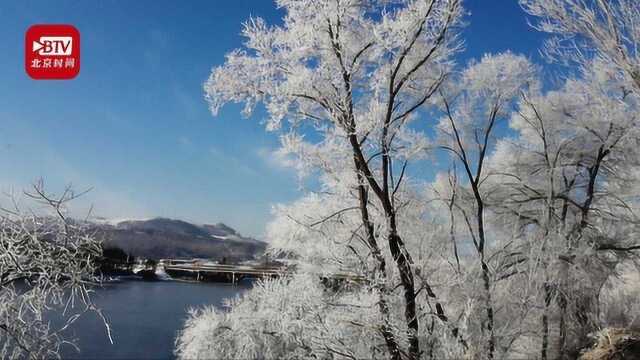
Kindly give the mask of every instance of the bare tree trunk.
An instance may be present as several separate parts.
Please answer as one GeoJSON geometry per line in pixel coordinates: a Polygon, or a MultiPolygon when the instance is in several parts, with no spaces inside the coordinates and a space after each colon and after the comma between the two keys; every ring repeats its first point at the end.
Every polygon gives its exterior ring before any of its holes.
{"type": "MultiPolygon", "coordinates": [[[[356,167],[360,177],[366,180],[378,198],[381,203],[388,221],[388,233],[387,238],[392,256],[398,269],[404,293],[405,305],[405,320],[409,329],[408,340],[409,338],[409,350],[408,355],[409,359],[418,359],[420,355],[418,334],[419,332],[419,323],[416,314],[416,296],[413,271],[411,266],[412,261],[401,238],[398,234],[396,219],[396,215],[387,193],[382,190],[374,178],[363,155],[361,146],[353,130],[349,138],[353,150],[356,167]]],[[[355,123],[352,118],[349,123],[352,127],[355,131],[355,123]]]]}
{"type": "Polygon", "coordinates": [[[478,208],[477,211],[477,219],[479,243],[477,248],[480,258],[482,274],[483,286],[485,294],[485,309],[487,317],[487,324],[486,328],[489,333],[488,348],[488,358],[493,360],[495,349],[494,316],[494,311],[491,293],[491,287],[490,272],[485,260],[485,242],[484,219],[484,203],[477,188],[477,186],[474,181],[473,188],[478,208]]]}
{"type": "Polygon", "coordinates": [[[483,279],[486,301],[487,327],[487,331],[489,332],[488,349],[488,358],[493,360],[495,349],[495,344],[494,321],[494,312],[491,294],[489,273],[489,269],[483,259],[482,263],[483,279]]]}
{"type": "Polygon", "coordinates": [[[408,336],[409,342],[409,359],[418,359],[420,356],[419,342],[418,337],[419,326],[416,314],[416,296],[413,271],[411,267],[412,262],[401,238],[397,233],[395,222],[395,214],[389,219],[390,227],[390,233],[388,237],[391,253],[396,262],[397,267],[400,273],[400,277],[403,289],[405,304],[405,319],[410,332],[408,336]]]}
{"type": "Polygon", "coordinates": [[[377,263],[376,274],[383,280],[380,284],[374,273],[374,286],[378,289],[379,293],[378,306],[383,319],[383,324],[381,330],[382,335],[384,339],[392,359],[397,360],[401,360],[401,353],[397,342],[392,331],[390,324],[390,311],[385,296],[388,296],[388,290],[386,274],[386,262],[381,252],[376,240],[373,225],[370,219],[368,211],[368,194],[367,190],[363,184],[364,179],[359,171],[358,173],[358,188],[359,206],[363,223],[366,233],[366,238],[372,254],[377,263]]]}
{"type": "Polygon", "coordinates": [[[452,193],[448,203],[449,217],[450,224],[449,231],[450,240],[451,240],[453,248],[453,252],[456,260],[457,270],[460,274],[460,260],[458,252],[458,248],[455,233],[455,220],[454,207],[456,202],[457,180],[456,168],[454,162],[453,171],[453,176],[449,175],[449,182],[452,193]]]}
{"type": "Polygon", "coordinates": [[[567,289],[568,275],[568,263],[562,260],[559,277],[560,281],[557,297],[557,300],[559,308],[559,317],[560,315],[559,324],[558,351],[558,359],[564,359],[566,351],[567,326],[566,321],[566,314],[568,306],[568,300],[565,291],[567,289]]]}
{"type": "Polygon", "coordinates": [[[547,360],[548,342],[549,329],[548,322],[548,313],[547,315],[548,308],[546,305],[542,316],[543,338],[542,336],[541,358],[543,360],[547,360]]]}
{"type": "Polygon", "coordinates": [[[548,320],[549,308],[552,297],[552,292],[548,283],[545,281],[544,288],[544,307],[542,317],[542,337],[541,356],[541,360],[547,360],[548,356],[549,340],[549,318],[548,320]]]}
{"type": "Polygon", "coordinates": [[[560,309],[559,331],[558,346],[558,359],[565,359],[566,347],[566,342],[567,332],[565,316],[566,306],[566,302],[565,305],[561,306],[560,309]]]}

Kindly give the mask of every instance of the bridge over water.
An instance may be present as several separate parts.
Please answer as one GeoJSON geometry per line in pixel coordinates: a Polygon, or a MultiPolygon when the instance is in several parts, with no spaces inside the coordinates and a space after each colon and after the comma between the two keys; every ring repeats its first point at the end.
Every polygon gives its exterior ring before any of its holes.
{"type": "MultiPolygon", "coordinates": [[[[158,265],[163,267],[165,272],[170,276],[174,278],[183,278],[194,279],[198,281],[208,281],[236,283],[244,279],[255,279],[274,278],[287,275],[294,271],[292,267],[273,265],[237,265],[223,264],[203,263],[195,261],[173,260],[163,259],[158,265]]],[[[364,281],[364,277],[358,275],[343,273],[335,274],[319,274],[319,277],[325,281],[332,282],[352,282],[359,283],[364,281]]]]}

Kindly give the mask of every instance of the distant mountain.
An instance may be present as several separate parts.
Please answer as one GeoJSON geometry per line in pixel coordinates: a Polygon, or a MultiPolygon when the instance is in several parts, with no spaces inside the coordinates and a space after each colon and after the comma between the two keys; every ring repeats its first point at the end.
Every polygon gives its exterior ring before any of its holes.
{"type": "Polygon", "coordinates": [[[210,258],[216,260],[239,261],[251,259],[262,254],[266,247],[266,243],[249,237],[244,237],[227,225],[220,223],[213,225],[208,224],[202,225],[193,224],[185,221],[165,218],[155,218],[147,220],[99,221],[92,223],[97,237],[103,241],[104,247],[117,247],[134,256],[154,259],[167,258],[210,258]]]}

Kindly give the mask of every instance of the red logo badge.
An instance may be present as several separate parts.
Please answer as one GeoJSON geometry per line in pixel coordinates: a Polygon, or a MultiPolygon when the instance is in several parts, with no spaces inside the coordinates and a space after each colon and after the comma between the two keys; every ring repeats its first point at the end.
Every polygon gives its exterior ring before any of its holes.
{"type": "Polygon", "coordinates": [[[71,79],[77,76],[80,70],[80,35],[77,29],[71,25],[33,25],[27,30],[25,40],[25,68],[28,75],[34,79],[71,79]]]}

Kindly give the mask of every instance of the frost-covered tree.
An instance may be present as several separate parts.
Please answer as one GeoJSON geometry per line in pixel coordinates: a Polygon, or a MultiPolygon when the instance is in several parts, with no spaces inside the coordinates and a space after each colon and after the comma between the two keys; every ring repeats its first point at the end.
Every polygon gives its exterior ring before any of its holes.
{"type": "Polygon", "coordinates": [[[566,63],[577,63],[584,66],[589,64],[595,57],[613,65],[617,68],[619,76],[624,79],[629,90],[640,91],[640,55],[639,51],[640,39],[640,6],[636,0],[520,0],[521,5],[525,11],[538,18],[538,22],[534,23],[535,29],[555,35],[551,39],[547,40],[544,49],[549,58],[555,60],[560,60],[566,63]]]}
{"type": "Polygon", "coordinates": [[[496,174],[487,180],[488,186],[496,188],[491,200],[496,216],[504,223],[517,223],[523,233],[532,236],[529,249],[538,248],[536,262],[540,270],[539,282],[545,311],[542,315],[542,357],[546,358],[551,348],[559,358],[585,344],[575,343],[586,340],[586,335],[603,325],[599,318],[597,300],[604,283],[615,274],[617,265],[624,259],[636,257],[635,251],[640,250],[634,236],[637,230],[637,200],[634,190],[638,188],[638,124],[637,120],[638,100],[635,94],[627,92],[615,69],[600,61],[594,61],[580,79],[571,79],[559,90],[541,94],[531,93],[523,97],[511,120],[511,127],[518,132],[518,138],[501,140],[491,160],[490,170],[496,174]],[[558,333],[552,347],[550,336],[551,326],[548,312],[553,302],[558,306],[558,333]]]}
{"type": "MultiPolygon", "coordinates": [[[[332,276],[336,274],[367,274],[375,264],[362,230],[357,194],[352,184],[342,189],[325,184],[322,193],[311,193],[290,204],[277,206],[267,232],[271,252],[297,260],[298,274],[261,283],[241,297],[230,302],[228,311],[219,311],[210,307],[193,312],[178,338],[176,351],[181,358],[235,357],[272,359],[309,357],[328,358],[389,358],[389,351],[381,330],[387,325],[403,348],[408,347],[404,317],[404,298],[400,289],[393,289],[382,295],[380,286],[368,278],[354,283],[336,282],[332,276]],[[385,299],[389,311],[385,319],[379,307],[381,295],[385,299]]],[[[426,326],[421,326],[418,334],[423,352],[437,358],[458,358],[464,355],[464,348],[452,333],[452,327],[443,325],[437,317],[432,291],[422,280],[422,276],[437,284],[454,284],[449,265],[438,255],[445,251],[439,248],[445,241],[439,237],[441,230],[438,225],[425,223],[425,202],[415,194],[398,194],[400,201],[407,203],[398,214],[399,227],[403,229],[404,239],[408,250],[413,256],[417,287],[416,304],[418,316],[426,326]]],[[[371,221],[376,224],[376,232],[380,231],[385,220],[383,210],[371,207],[371,221]]],[[[389,269],[388,280],[399,284],[398,275],[389,269]]],[[[466,309],[450,321],[464,323],[466,309]]],[[[438,300],[445,303],[447,294],[443,292],[438,300]]],[[[389,255],[389,247],[382,245],[381,251],[389,255]]]]}
{"type": "Polygon", "coordinates": [[[512,105],[522,92],[532,86],[536,78],[534,66],[524,57],[507,53],[495,56],[487,55],[478,63],[473,64],[463,71],[457,84],[460,90],[452,89],[453,94],[442,94],[445,114],[438,127],[441,134],[441,147],[453,155],[454,161],[459,162],[473,199],[468,208],[458,207],[462,212],[468,226],[468,235],[473,241],[473,247],[476,252],[481,270],[486,314],[486,323],[483,327],[487,337],[487,357],[493,359],[496,343],[494,328],[494,316],[495,308],[492,298],[492,275],[488,263],[487,248],[492,239],[488,239],[485,223],[486,192],[483,185],[487,175],[484,169],[485,161],[496,139],[495,130],[499,123],[507,118],[512,110],[512,105]]]}
{"type": "MultiPolygon", "coordinates": [[[[305,142],[307,147],[316,148],[330,146],[338,153],[323,161],[334,173],[349,174],[342,169],[349,169],[355,183],[362,230],[375,267],[368,273],[380,291],[379,309],[386,323],[381,330],[391,357],[399,359],[405,351],[411,359],[420,355],[419,326],[416,305],[417,292],[412,259],[399,228],[397,194],[403,182],[407,161],[423,154],[426,146],[425,136],[411,129],[409,125],[420,108],[429,102],[450,71],[452,54],[460,48],[455,31],[462,15],[459,0],[373,1],[351,0],[319,0],[295,1],[281,0],[276,3],[286,11],[283,26],[269,26],[261,19],[250,19],[244,26],[245,47],[228,55],[224,65],[215,69],[204,87],[214,113],[226,102],[244,102],[246,114],[258,103],[263,103],[268,113],[267,129],[277,129],[284,126],[293,132],[286,138],[289,144],[299,144],[303,141],[294,133],[299,126],[313,127],[322,140],[314,144],[305,142]],[[403,292],[406,331],[402,336],[408,340],[408,349],[403,349],[390,323],[390,312],[387,296],[397,285],[387,278],[390,269],[388,257],[391,261],[403,292]],[[376,206],[385,214],[382,224],[373,223],[370,211],[371,206],[376,206]],[[391,254],[387,257],[382,251],[382,242],[391,254]]],[[[442,305],[437,303],[437,315],[443,322],[447,319],[442,305]]]]}
{"type": "MultiPolygon", "coordinates": [[[[523,57],[509,53],[488,55],[459,71],[451,59],[461,46],[455,33],[463,10],[456,0],[320,0],[280,1],[285,13],[283,26],[268,26],[262,19],[250,19],[244,27],[245,46],[229,54],[224,65],[214,68],[204,90],[215,115],[226,102],[244,103],[247,116],[260,104],[267,110],[266,129],[282,131],[280,155],[302,175],[316,176],[319,185],[294,202],[276,206],[267,233],[271,253],[297,263],[297,274],[264,283],[229,303],[228,312],[209,308],[193,311],[175,343],[178,357],[307,358],[547,358],[569,356],[569,352],[584,345],[587,333],[607,323],[598,309],[604,285],[612,283],[619,263],[636,255],[637,151],[637,96],[618,65],[601,57],[584,58],[580,71],[559,89],[544,92],[538,81],[539,69],[523,57]],[[426,186],[410,171],[436,147],[451,153],[452,168],[426,186]],[[418,130],[417,124],[436,130],[434,140],[418,130]],[[336,283],[336,274],[350,281],[336,283]]],[[[606,306],[608,314],[622,307],[606,306]]]]}
{"type": "MultiPolygon", "coordinates": [[[[476,271],[475,276],[483,276],[483,286],[476,289],[486,294],[475,298],[485,303],[489,297],[494,319],[493,327],[497,354],[540,358],[573,357],[590,342],[589,334],[614,322],[599,309],[624,307],[625,295],[614,299],[607,291],[619,292],[620,288],[603,290],[610,282],[619,284],[618,273],[623,269],[628,273],[628,260],[637,261],[640,248],[634,236],[637,230],[638,149],[637,97],[627,91],[615,68],[602,61],[594,61],[579,77],[570,79],[558,90],[543,92],[537,87],[533,67],[512,67],[507,73],[514,79],[527,79],[508,98],[502,97],[497,103],[491,91],[482,95],[474,92],[474,86],[458,80],[464,91],[461,95],[444,97],[445,114],[439,126],[442,147],[454,155],[457,165],[448,173],[437,176],[429,191],[442,214],[437,221],[448,225],[450,234],[450,256],[462,277],[468,275],[464,288],[474,290],[471,269],[478,266],[489,271],[476,271]],[[497,136],[491,120],[493,113],[497,120],[508,120],[515,136],[497,136]],[[486,267],[482,267],[482,254],[478,251],[482,232],[485,238],[486,267]],[[476,263],[470,261],[469,251],[474,251],[479,259],[476,263]],[[464,92],[474,94],[469,101],[464,92]],[[483,149],[488,149],[482,162],[483,149]],[[492,112],[500,107],[504,112],[492,112]]],[[[471,343],[478,341],[474,329],[481,334],[487,332],[487,317],[473,320],[467,331],[467,340],[471,343]]],[[[503,78],[489,89],[510,88],[509,79],[503,78]]],[[[487,80],[497,73],[486,68],[481,71],[487,80]]],[[[514,55],[504,54],[484,60],[508,59],[514,55]]],[[[448,309],[457,308],[448,303],[448,309]]]]}
{"type": "Polygon", "coordinates": [[[61,345],[73,343],[64,338],[64,332],[83,312],[94,310],[104,319],[99,310],[94,307],[89,297],[90,287],[98,281],[94,274],[96,267],[95,260],[101,253],[100,244],[76,222],[66,217],[66,204],[77,196],[68,188],[59,196],[46,193],[40,181],[33,187],[33,191],[26,193],[27,197],[37,208],[26,209],[20,201],[12,201],[13,205],[2,210],[0,218],[0,357],[33,359],[48,358],[59,358],[61,345]],[[46,315],[53,311],[63,311],[64,324],[55,328],[46,315]]]}
{"type": "Polygon", "coordinates": [[[228,304],[233,310],[228,313],[209,307],[192,312],[178,341],[178,351],[182,358],[195,359],[199,358],[294,359],[315,357],[324,358],[338,357],[355,359],[377,357],[384,357],[385,349],[366,339],[377,336],[374,324],[379,323],[375,294],[367,292],[335,293],[327,292],[314,276],[306,274],[300,274],[291,279],[279,279],[257,284],[249,294],[228,304]]]}
{"type": "Polygon", "coordinates": [[[551,168],[547,164],[547,191],[541,193],[547,197],[548,221],[549,227],[553,227],[554,216],[558,213],[562,228],[560,238],[565,240],[561,253],[570,253],[562,256],[560,276],[562,280],[549,286],[550,293],[556,293],[561,308],[558,350],[561,358],[571,348],[576,348],[576,344],[568,344],[570,336],[577,338],[603,324],[597,301],[603,286],[620,267],[625,268],[620,262],[626,259],[637,260],[638,243],[634,239],[637,228],[637,199],[635,195],[637,187],[637,129],[638,95],[640,88],[640,56],[637,49],[640,44],[640,3],[632,0],[520,0],[523,9],[537,18],[533,27],[554,36],[546,41],[544,52],[549,59],[577,65],[583,81],[568,81],[562,92],[549,94],[548,105],[542,105],[534,100],[526,107],[536,116],[527,116],[534,133],[543,131],[544,147],[550,151],[551,168]],[[570,289],[576,282],[589,284],[588,288],[570,289]],[[552,103],[556,115],[544,114],[552,103]],[[563,119],[552,126],[547,117],[563,119]],[[575,277],[578,272],[589,279],[575,277]],[[575,323],[570,323],[569,316],[574,316],[575,323]],[[562,203],[560,211],[553,208],[562,203]]]}

